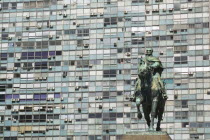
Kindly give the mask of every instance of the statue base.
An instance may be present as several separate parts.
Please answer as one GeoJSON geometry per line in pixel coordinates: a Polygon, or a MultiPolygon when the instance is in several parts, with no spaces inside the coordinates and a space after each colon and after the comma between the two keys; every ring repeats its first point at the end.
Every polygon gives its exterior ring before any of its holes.
{"type": "Polygon", "coordinates": [[[119,140],[172,140],[168,134],[166,133],[168,132],[150,131],[144,131],[146,132],[140,131],[134,131],[132,132],[128,132],[124,135],[120,136],[119,140]]]}

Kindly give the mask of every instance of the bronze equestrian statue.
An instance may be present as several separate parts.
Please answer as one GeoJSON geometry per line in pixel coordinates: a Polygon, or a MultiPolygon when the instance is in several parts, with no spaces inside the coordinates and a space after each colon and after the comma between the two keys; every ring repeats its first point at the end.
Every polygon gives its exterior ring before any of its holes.
{"type": "Polygon", "coordinates": [[[141,119],[142,115],[140,111],[140,105],[142,104],[145,119],[146,119],[148,127],[149,127],[149,131],[154,131],[154,118],[157,118],[158,120],[156,131],[161,131],[160,125],[162,118],[166,101],[168,97],[167,97],[165,89],[165,85],[161,79],[161,75],[163,70],[163,67],[160,60],[152,55],[153,51],[154,50],[150,48],[146,48],[145,58],[141,59],[138,69],[138,77],[136,80],[134,95],[134,97],[133,101],[136,102],[138,113],[138,118],[141,119]],[[151,115],[151,120],[150,117],[150,113],[151,115]]]}

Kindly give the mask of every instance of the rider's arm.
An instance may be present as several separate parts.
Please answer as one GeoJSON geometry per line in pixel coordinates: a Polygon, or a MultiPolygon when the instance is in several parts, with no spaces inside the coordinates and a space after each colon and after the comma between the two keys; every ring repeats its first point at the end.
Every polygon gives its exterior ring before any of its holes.
{"type": "Polygon", "coordinates": [[[160,67],[160,62],[157,61],[151,65],[152,68],[156,68],[160,67]]]}

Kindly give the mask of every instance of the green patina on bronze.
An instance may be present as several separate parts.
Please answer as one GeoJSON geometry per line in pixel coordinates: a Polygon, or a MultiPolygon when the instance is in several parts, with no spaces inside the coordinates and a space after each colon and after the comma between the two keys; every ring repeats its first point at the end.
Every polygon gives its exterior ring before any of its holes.
{"type": "Polygon", "coordinates": [[[142,115],[140,110],[140,106],[142,103],[143,108],[144,116],[147,122],[148,127],[149,125],[149,130],[154,130],[153,125],[154,127],[154,118],[158,118],[158,121],[156,130],[158,131],[162,130],[160,128],[160,124],[164,110],[165,102],[167,99],[167,95],[165,90],[165,86],[162,80],[161,81],[161,76],[163,69],[163,67],[161,61],[156,57],[152,56],[153,50],[149,48],[147,49],[146,50],[145,56],[142,60],[141,58],[138,69],[138,77],[136,80],[135,86],[134,97],[133,101],[136,102],[137,107],[138,111],[138,118],[141,119],[142,115]],[[151,120],[150,117],[150,113],[151,115],[151,120]]]}

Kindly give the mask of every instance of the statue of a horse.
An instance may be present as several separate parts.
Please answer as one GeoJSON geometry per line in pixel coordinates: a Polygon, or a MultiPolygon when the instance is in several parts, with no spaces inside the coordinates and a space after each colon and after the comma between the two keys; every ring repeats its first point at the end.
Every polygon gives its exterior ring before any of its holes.
{"type": "Polygon", "coordinates": [[[136,85],[137,89],[135,92],[135,101],[137,106],[138,114],[138,118],[141,119],[142,117],[142,115],[140,109],[140,105],[142,104],[144,115],[145,118],[147,122],[148,128],[149,126],[149,131],[154,131],[154,119],[157,118],[158,120],[156,131],[161,131],[160,125],[162,118],[164,110],[166,99],[164,99],[160,90],[156,90],[158,89],[154,87],[159,85],[157,85],[158,82],[154,80],[156,79],[153,73],[154,72],[153,69],[148,66],[147,61],[141,61],[141,64],[138,70],[138,75],[139,79],[137,81],[136,85]],[[151,117],[150,119],[150,115],[151,113],[151,117]]]}

